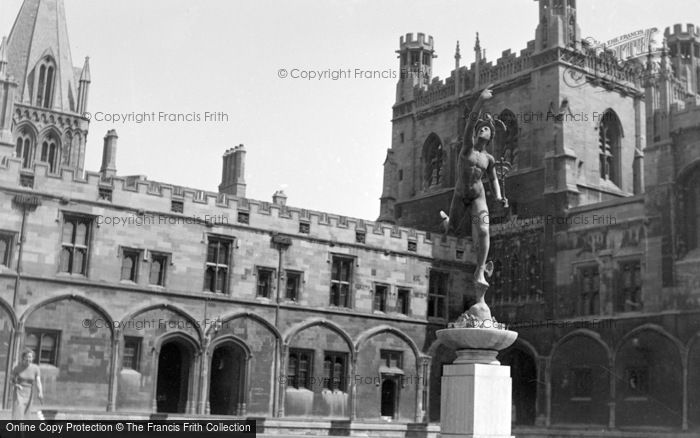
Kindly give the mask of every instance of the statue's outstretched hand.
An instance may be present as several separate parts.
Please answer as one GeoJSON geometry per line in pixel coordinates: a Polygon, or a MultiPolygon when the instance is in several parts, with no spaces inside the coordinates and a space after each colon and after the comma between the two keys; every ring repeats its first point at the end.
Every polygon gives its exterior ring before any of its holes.
{"type": "Polygon", "coordinates": [[[493,92],[491,88],[493,87],[493,84],[489,84],[482,92],[480,96],[483,100],[488,100],[492,98],[493,96],[493,92]]]}

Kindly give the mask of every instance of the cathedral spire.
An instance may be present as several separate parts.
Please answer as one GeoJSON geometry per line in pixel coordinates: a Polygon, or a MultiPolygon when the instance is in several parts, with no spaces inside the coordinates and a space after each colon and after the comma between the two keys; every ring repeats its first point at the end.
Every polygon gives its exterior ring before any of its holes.
{"type": "Polygon", "coordinates": [[[6,37],[2,37],[2,41],[0,43],[0,77],[4,77],[6,75],[7,63],[6,37]]]}
{"type": "Polygon", "coordinates": [[[69,43],[63,0],[24,0],[8,38],[7,45],[8,72],[19,83],[18,94],[21,103],[68,112],[76,112],[77,90],[69,43]]]}

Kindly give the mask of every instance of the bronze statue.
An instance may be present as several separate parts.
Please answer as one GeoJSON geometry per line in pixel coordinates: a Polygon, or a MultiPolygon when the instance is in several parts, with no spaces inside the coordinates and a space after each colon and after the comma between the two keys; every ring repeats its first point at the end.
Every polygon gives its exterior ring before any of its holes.
{"type": "Polygon", "coordinates": [[[495,135],[495,122],[489,113],[480,119],[480,111],[484,101],[491,99],[493,95],[490,86],[483,90],[469,115],[463,137],[463,143],[458,158],[456,180],[449,216],[442,211],[440,213],[443,218],[443,226],[446,233],[451,231],[456,232],[466,214],[470,215],[472,236],[477,252],[474,276],[477,302],[469,312],[481,320],[491,319],[490,312],[484,300],[484,295],[488,286],[485,276],[490,276],[493,269],[493,262],[486,263],[489,250],[489,213],[482,178],[485,173],[490,180],[495,198],[507,208],[507,200],[502,196],[495,165],[496,161],[493,156],[485,151],[486,148],[495,135]]]}

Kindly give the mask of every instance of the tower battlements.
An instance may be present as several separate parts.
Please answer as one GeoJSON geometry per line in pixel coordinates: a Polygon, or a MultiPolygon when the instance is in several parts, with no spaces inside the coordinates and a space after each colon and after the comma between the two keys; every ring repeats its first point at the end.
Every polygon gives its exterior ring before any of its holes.
{"type": "Polygon", "coordinates": [[[691,23],[687,23],[685,27],[681,24],[673,24],[672,31],[670,26],[665,28],[664,36],[667,40],[684,39],[692,39],[690,38],[700,39],[700,27],[696,26],[691,23]]]}
{"type": "Polygon", "coordinates": [[[434,50],[434,42],[433,37],[429,35],[427,36],[423,33],[417,33],[416,38],[414,38],[414,33],[406,33],[405,38],[401,35],[399,43],[400,50],[409,49],[417,49],[434,50]]]}
{"type": "Polygon", "coordinates": [[[675,131],[689,129],[697,129],[700,118],[700,96],[697,95],[686,98],[685,100],[676,102],[671,105],[672,130],[675,131]]]}

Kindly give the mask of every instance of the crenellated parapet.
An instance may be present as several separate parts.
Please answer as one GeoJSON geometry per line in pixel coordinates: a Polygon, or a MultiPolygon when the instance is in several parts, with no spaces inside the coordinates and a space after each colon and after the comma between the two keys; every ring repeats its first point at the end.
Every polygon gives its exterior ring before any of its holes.
{"type": "Polygon", "coordinates": [[[433,37],[429,35],[427,36],[423,33],[418,33],[414,39],[414,33],[408,33],[404,36],[400,36],[400,40],[399,42],[401,50],[406,49],[420,49],[433,51],[434,47],[434,42],[433,37]]]}
{"type": "Polygon", "coordinates": [[[700,129],[700,96],[694,95],[684,100],[671,105],[671,112],[670,116],[671,120],[671,128],[672,132],[676,132],[691,129],[700,129]]]}
{"type": "Polygon", "coordinates": [[[229,229],[246,228],[267,232],[274,232],[301,238],[327,242],[331,245],[360,245],[374,250],[468,264],[472,246],[463,240],[390,224],[299,208],[284,204],[238,197],[226,194],[152,181],[141,175],[106,178],[99,172],[85,172],[84,179],[72,169],[63,168],[57,173],[50,173],[47,164],[39,162],[29,169],[22,169],[20,159],[7,157],[0,164],[0,186],[3,190],[30,193],[57,200],[69,210],[71,205],[85,204],[103,208],[103,214],[139,217],[168,217],[188,219],[216,232],[227,234],[229,229]]]}
{"type": "Polygon", "coordinates": [[[696,39],[700,40],[700,27],[696,26],[692,23],[688,23],[684,26],[678,23],[674,24],[672,28],[670,26],[665,28],[664,37],[669,41],[676,39],[682,39],[686,40],[691,39],[696,39]]]}

